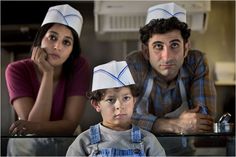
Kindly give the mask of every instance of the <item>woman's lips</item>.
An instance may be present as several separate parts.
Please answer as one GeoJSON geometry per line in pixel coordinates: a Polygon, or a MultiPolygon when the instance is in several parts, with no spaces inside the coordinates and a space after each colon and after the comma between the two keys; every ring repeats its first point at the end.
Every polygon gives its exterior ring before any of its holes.
{"type": "Polygon", "coordinates": [[[56,54],[48,54],[52,59],[56,59],[55,60],[60,58],[60,56],[56,54]]]}

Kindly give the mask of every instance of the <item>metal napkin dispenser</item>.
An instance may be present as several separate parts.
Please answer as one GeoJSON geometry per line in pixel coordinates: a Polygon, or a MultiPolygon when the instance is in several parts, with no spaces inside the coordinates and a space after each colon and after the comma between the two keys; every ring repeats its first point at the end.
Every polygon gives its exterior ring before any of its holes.
{"type": "Polygon", "coordinates": [[[214,123],[214,132],[217,133],[231,133],[235,131],[235,124],[233,123],[229,123],[230,117],[231,119],[231,114],[229,113],[224,113],[226,114],[222,115],[217,123],[214,123]]]}

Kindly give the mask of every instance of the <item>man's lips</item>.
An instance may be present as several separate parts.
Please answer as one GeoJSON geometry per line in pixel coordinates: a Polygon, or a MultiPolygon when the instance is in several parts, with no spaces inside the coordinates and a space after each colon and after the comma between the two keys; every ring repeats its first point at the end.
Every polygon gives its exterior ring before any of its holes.
{"type": "Polygon", "coordinates": [[[160,67],[166,69],[170,68],[174,66],[174,64],[161,64],[160,67]]]}

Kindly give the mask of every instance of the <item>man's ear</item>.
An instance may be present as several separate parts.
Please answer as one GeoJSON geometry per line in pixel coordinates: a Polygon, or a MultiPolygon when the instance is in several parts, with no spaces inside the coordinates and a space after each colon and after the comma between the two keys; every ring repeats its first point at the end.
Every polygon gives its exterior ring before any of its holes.
{"type": "Polygon", "coordinates": [[[148,46],[144,44],[142,44],[142,54],[146,60],[149,60],[149,53],[148,46]]]}
{"type": "Polygon", "coordinates": [[[97,101],[95,100],[91,100],[91,104],[97,112],[100,112],[101,110],[99,105],[97,101]]]}
{"type": "Polygon", "coordinates": [[[190,42],[188,40],[184,45],[184,59],[186,57],[190,48],[190,42]]]}

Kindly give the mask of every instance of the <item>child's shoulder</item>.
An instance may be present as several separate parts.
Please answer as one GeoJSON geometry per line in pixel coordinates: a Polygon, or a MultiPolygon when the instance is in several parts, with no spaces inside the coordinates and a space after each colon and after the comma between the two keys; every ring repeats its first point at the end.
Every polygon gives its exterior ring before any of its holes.
{"type": "Polygon", "coordinates": [[[90,143],[89,129],[88,129],[84,131],[77,136],[75,140],[76,141],[80,143],[82,142],[85,143],[90,143]]]}
{"type": "MultiPolygon", "coordinates": [[[[150,138],[154,138],[156,136],[154,134],[150,132],[139,127],[138,127],[140,130],[143,137],[144,138],[148,138],[146,137],[150,138]]],[[[137,126],[136,125],[136,127],[137,127],[137,126]]]]}

